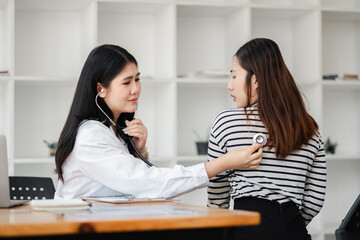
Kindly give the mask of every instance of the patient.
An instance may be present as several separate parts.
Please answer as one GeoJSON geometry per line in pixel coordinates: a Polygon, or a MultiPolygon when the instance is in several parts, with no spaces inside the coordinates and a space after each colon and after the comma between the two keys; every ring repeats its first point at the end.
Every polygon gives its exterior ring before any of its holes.
{"type": "MultiPolygon", "coordinates": [[[[261,38],[251,40],[242,46],[234,55],[231,70],[232,76],[227,87],[237,108],[223,111],[216,117],[212,127],[208,150],[209,162],[240,146],[250,146],[254,135],[258,133],[264,133],[269,140],[264,149],[263,160],[257,169],[240,169],[234,172],[227,178],[223,178],[221,182],[217,181],[211,181],[208,191],[208,206],[212,207],[229,208],[230,198],[234,200],[234,209],[257,211],[261,213],[261,225],[257,227],[251,227],[239,228],[237,232],[238,239],[311,239],[306,229],[306,225],[318,214],[324,203],[326,182],[326,164],[323,141],[316,122],[307,112],[301,95],[291,74],[285,64],[278,45],[270,39],[261,38]]],[[[222,172],[218,177],[227,174],[222,172]]]]}

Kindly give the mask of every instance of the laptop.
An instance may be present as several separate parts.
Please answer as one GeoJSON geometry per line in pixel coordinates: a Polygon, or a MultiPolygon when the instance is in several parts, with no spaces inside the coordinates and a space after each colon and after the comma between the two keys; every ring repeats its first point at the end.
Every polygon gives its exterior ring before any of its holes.
{"type": "Polygon", "coordinates": [[[7,151],[6,138],[4,135],[0,135],[0,194],[0,208],[7,208],[20,205],[25,203],[29,201],[27,200],[10,200],[10,189],[9,185],[8,166],[7,151]]]}
{"type": "Polygon", "coordinates": [[[335,232],[336,238],[337,239],[352,240],[359,239],[360,237],[360,193],[357,198],[346,215],[339,227],[335,232]]]}

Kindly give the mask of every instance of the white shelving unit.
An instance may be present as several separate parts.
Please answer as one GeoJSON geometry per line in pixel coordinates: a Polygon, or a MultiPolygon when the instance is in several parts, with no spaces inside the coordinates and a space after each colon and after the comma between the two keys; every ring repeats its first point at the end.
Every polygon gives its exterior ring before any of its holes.
{"type": "MultiPolygon", "coordinates": [[[[337,226],[333,224],[338,222],[346,213],[359,193],[360,185],[359,173],[360,171],[360,122],[360,81],[346,81],[336,82],[323,81],[323,134],[325,138],[330,137],[338,142],[337,154],[333,156],[328,155],[328,184],[327,197],[322,214],[325,232],[332,232],[337,226]],[[342,207],[333,207],[341,201],[342,207]]],[[[360,6],[358,1],[345,1],[341,7],[337,6],[335,1],[328,1],[328,4],[322,14],[322,68],[324,74],[339,73],[349,73],[360,74],[360,6]]]]}
{"type": "MultiPolygon", "coordinates": [[[[142,76],[142,93],[137,116],[146,124],[149,134],[148,145],[152,161],[159,166],[171,166],[175,164],[191,165],[206,161],[206,156],[196,156],[194,129],[205,138],[214,119],[220,111],[234,106],[226,88],[228,78],[195,77],[197,72],[207,70],[226,70],[230,68],[233,54],[245,42],[256,37],[269,37],[278,43],[288,66],[303,93],[307,107],[318,122],[324,139],[328,137],[338,142],[337,154],[328,156],[328,185],[325,206],[311,224],[310,229],[313,239],[324,240],[335,239],[334,232],[360,191],[360,81],[323,81],[321,75],[339,73],[360,74],[360,2],[356,0],[203,0],[199,1],[191,0],[67,0],[0,0],[0,71],[10,72],[0,75],[0,133],[6,135],[8,139],[10,174],[52,176],[55,182],[54,167],[54,158],[50,156],[43,140],[56,141],[64,124],[73,96],[77,80],[86,57],[95,46],[106,43],[116,44],[125,48],[137,58],[142,76]],[[343,207],[338,207],[339,201],[343,207]]],[[[206,204],[206,188],[181,196],[181,201],[202,205],[206,204]]]]}

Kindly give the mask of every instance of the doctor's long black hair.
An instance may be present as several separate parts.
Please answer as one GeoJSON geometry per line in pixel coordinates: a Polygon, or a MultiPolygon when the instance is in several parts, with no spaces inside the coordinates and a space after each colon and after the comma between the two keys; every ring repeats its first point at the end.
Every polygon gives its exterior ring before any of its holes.
{"type": "MultiPolygon", "coordinates": [[[[97,94],[97,84],[99,83],[105,88],[109,86],[111,82],[124,68],[127,64],[132,63],[137,64],[136,60],[127,50],[115,45],[101,45],[91,51],[83,67],[75,92],[73,100],[67,119],[60,136],[55,157],[56,171],[60,180],[64,182],[63,175],[62,166],[65,161],[72,151],[74,146],[79,126],[83,120],[97,120],[102,122],[109,127],[111,123],[99,109],[95,103],[95,98],[97,94]]],[[[122,113],[116,123],[121,126],[125,126],[125,120],[129,120],[133,119],[134,113],[122,113]]],[[[108,116],[113,120],[113,114],[102,98],[98,98],[98,103],[108,116]]],[[[130,153],[134,154],[134,150],[132,149],[128,139],[123,139],[127,142],[130,153]]]]}

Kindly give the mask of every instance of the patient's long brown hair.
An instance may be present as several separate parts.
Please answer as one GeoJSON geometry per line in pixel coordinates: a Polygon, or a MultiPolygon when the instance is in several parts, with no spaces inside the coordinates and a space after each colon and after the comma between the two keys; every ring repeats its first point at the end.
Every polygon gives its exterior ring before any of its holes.
{"type": "Polygon", "coordinates": [[[277,157],[284,158],[294,150],[299,149],[302,144],[307,144],[310,138],[315,134],[318,129],[318,125],[314,119],[308,114],[300,92],[295,82],[284,61],[278,45],[273,40],[262,38],[258,38],[250,41],[245,44],[236,52],[235,57],[239,60],[239,64],[248,72],[246,80],[246,90],[248,98],[248,105],[250,104],[251,90],[251,76],[255,74],[258,84],[258,108],[259,116],[268,131],[269,137],[269,146],[275,148],[275,153],[277,157]]]}

